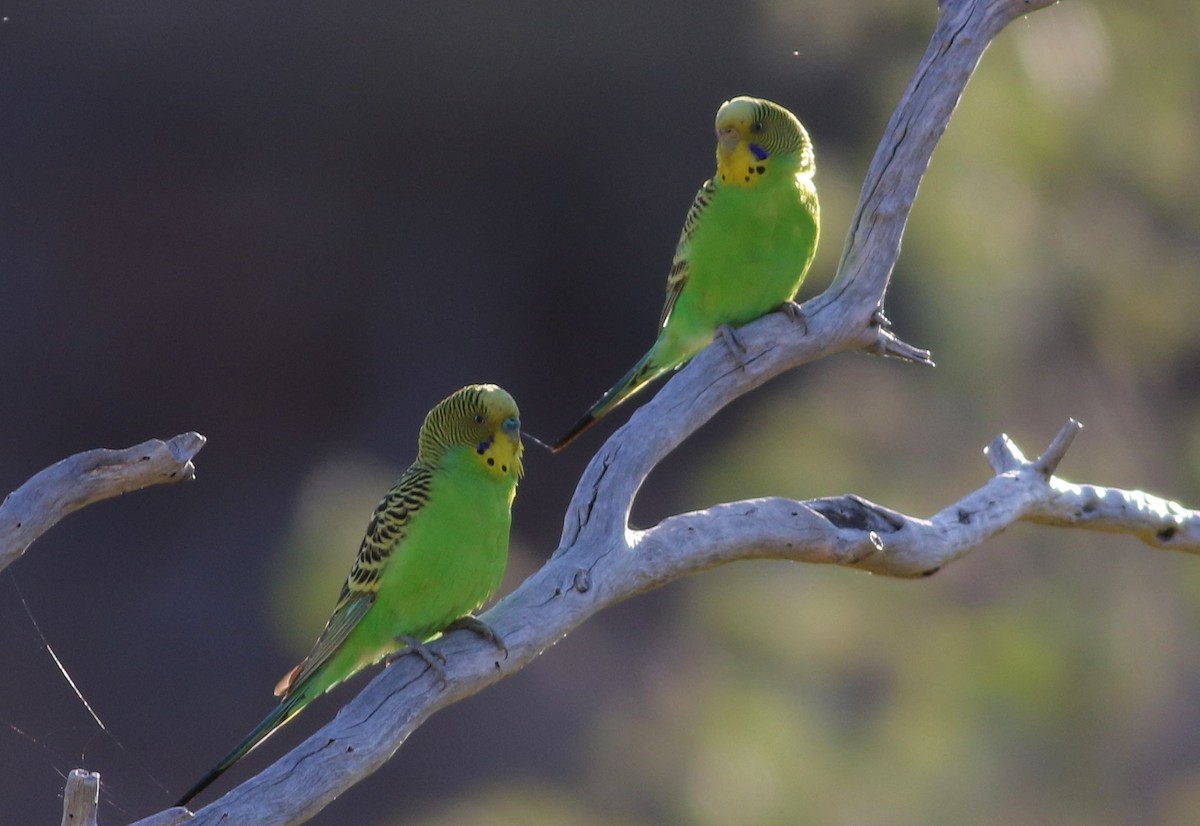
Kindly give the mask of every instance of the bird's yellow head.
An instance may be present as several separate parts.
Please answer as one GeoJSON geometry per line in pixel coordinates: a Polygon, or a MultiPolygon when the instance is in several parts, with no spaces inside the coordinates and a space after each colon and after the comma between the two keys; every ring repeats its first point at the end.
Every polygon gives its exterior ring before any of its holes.
{"type": "Polygon", "coordinates": [[[717,183],[753,189],[765,180],[791,178],[798,174],[811,175],[814,167],[813,149],[808,134],[796,116],[782,106],[766,100],[742,96],[727,101],[718,109],[715,125],[717,137],[717,183]]]}
{"type": "Polygon", "coordinates": [[[490,384],[477,384],[460,389],[435,406],[426,417],[419,434],[419,460],[434,463],[450,446],[466,446],[485,471],[494,476],[519,479],[523,472],[519,411],[513,397],[500,387],[490,384]]]}

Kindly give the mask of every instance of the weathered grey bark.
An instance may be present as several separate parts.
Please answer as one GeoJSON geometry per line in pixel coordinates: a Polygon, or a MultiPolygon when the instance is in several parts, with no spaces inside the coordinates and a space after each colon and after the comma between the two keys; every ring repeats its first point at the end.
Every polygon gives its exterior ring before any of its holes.
{"type": "MultiPolygon", "coordinates": [[[[927,576],[1018,521],[1129,533],[1154,546],[1200,554],[1200,514],[1140,492],[1074,485],[1053,475],[1080,426],[1068,421],[1042,457],[1029,462],[1006,436],[997,437],[986,451],[996,474],[979,488],[928,519],[909,517],[851,495],[803,502],[774,498],[747,500],[674,516],[644,531],[628,528],[628,513],[641,483],[660,460],[729,401],[790,368],[842,350],[861,349],[921,362],[929,355],[897,339],[880,311],[907,217],[923,173],[968,80],[990,40],[1013,19],[1051,4],[1052,0],[945,0],[932,41],[886,130],[870,168],[832,287],[806,305],[807,332],[778,314],[758,321],[739,331],[747,349],[743,364],[734,363],[724,347],[707,348],[611,437],[585,470],[565,518],[561,544],[546,565],[485,615],[487,622],[505,638],[510,654],[501,660],[492,646],[467,633],[452,633],[434,645],[447,659],[444,687],[418,657],[403,657],[381,673],[325,727],[267,769],[196,814],[189,824],[293,824],[303,822],[385,762],[429,715],[518,671],[598,610],[672,580],[736,560],[767,557],[843,565],[897,577],[927,576]]],[[[179,810],[169,810],[134,826],[148,826],[179,810]]]]}
{"type": "MultiPolygon", "coordinates": [[[[434,646],[447,657],[445,688],[418,657],[403,657],[373,680],[334,720],[272,766],[197,813],[189,824],[241,823],[294,824],[312,817],[340,793],[382,765],[429,715],[520,670],[551,645],[603,608],[668,582],[736,560],[766,557],[842,565],[896,577],[928,576],[1018,521],[1132,534],[1153,546],[1200,555],[1200,513],[1140,492],[1072,484],[1052,475],[1080,426],[1070,420],[1039,459],[1029,461],[1006,436],[998,436],[986,450],[996,474],[981,487],[927,519],[905,516],[852,495],[802,502],[778,498],[747,500],[675,516],[644,532],[598,522],[594,507],[580,528],[570,523],[563,533],[576,537],[564,543],[546,565],[484,616],[506,641],[510,656],[498,660],[493,646],[468,633],[456,632],[434,646]]],[[[624,473],[618,456],[600,476],[624,473]]],[[[584,511],[591,494],[581,487],[584,511]]],[[[133,826],[155,826],[148,819],[133,826]]]]}
{"type": "Polygon", "coordinates": [[[97,826],[97,815],[99,791],[99,774],[75,768],[68,776],[64,792],[61,826],[97,826]]]}
{"type": "MultiPolygon", "coordinates": [[[[19,559],[33,542],[67,515],[90,504],[147,487],[194,479],[195,469],[191,460],[204,446],[206,439],[197,432],[187,432],[166,441],[155,439],[121,450],[95,449],[75,454],[44,469],[8,495],[0,505],[0,571],[19,559]]],[[[100,777],[98,773],[77,769],[69,773],[64,791],[62,826],[96,826],[100,777]]],[[[185,810],[171,810],[175,814],[143,821],[147,826],[173,826],[188,818],[185,810]]]]}
{"type": "Polygon", "coordinates": [[[194,431],[173,437],[167,442],[155,439],[123,450],[95,449],[73,455],[37,473],[0,503],[0,571],[18,559],[35,540],[65,516],[89,504],[149,486],[193,479],[195,470],[191,460],[205,444],[205,438],[194,431]]]}

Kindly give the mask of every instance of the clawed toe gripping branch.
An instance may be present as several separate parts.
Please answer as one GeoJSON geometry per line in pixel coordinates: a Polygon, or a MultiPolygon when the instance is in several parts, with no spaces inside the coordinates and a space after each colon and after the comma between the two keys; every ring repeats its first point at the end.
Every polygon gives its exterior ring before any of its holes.
{"type": "MultiPolygon", "coordinates": [[[[907,217],[930,157],[988,43],[1011,21],[1051,4],[1052,0],[943,0],[932,41],[887,127],[867,174],[832,286],[803,306],[803,326],[776,312],[738,330],[744,354],[738,369],[729,369],[730,348],[710,347],[699,354],[607,441],[585,470],[565,517],[561,543],[546,565],[484,615],[495,641],[464,634],[447,635],[433,643],[446,685],[417,678],[426,666],[418,657],[402,657],[381,673],[326,726],[267,769],[195,814],[189,824],[287,824],[303,822],[385,762],[431,714],[512,674],[602,608],[679,578],[736,560],[767,557],[839,565],[894,577],[930,576],[1016,522],[1128,533],[1155,547],[1200,554],[1200,513],[1144,493],[1067,482],[1055,474],[1080,426],[1069,420],[1040,457],[1029,461],[1009,438],[999,435],[985,451],[994,472],[980,487],[928,518],[911,517],[851,495],[805,501],[769,498],[719,504],[703,511],[675,515],[646,530],[630,529],[627,521],[634,495],[655,465],[728,402],[782,372],[836,352],[856,349],[930,365],[930,353],[900,340],[881,311],[907,217]]],[[[65,513],[101,497],[76,490],[41,498],[22,487],[0,507],[0,568],[14,560],[35,537],[65,513]]],[[[188,433],[164,471],[185,479],[202,438],[188,433]]],[[[175,808],[139,822],[138,826],[180,823],[187,813],[175,808]]],[[[94,823],[94,804],[80,809],[69,823],[94,823]]],[[[156,472],[121,491],[169,479],[156,472]]],[[[68,794],[64,806],[72,806],[90,795],[68,794]]],[[[64,491],[72,487],[70,478],[53,482],[64,491]]],[[[88,477],[81,465],[75,481],[88,477]]]]}

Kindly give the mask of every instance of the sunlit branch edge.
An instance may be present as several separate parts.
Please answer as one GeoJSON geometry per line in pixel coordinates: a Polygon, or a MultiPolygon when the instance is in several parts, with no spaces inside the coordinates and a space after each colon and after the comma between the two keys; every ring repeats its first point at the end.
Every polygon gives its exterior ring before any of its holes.
{"type": "MultiPolygon", "coordinates": [[[[766,557],[835,564],[895,577],[928,576],[1019,521],[1127,533],[1157,547],[1200,554],[1200,514],[1143,492],[1072,484],[1054,475],[1079,426],[1069,421],[1041,457],[1029,462],[1006,436],[996,437],[986,452],[996,474],[978,489],[927,519],[906,516],[852,495],[799,502],[775,497],[735,502],[672,517],[645,531],[630,530],[626,521],[635,493],[654,466],[725,404],[785,370],[843,350],[864,350],[926,363],[928,354],[899,340],[880,311],[905,224],[924,170],[986,45],[1009,21],[1050,4],[1051,0],[945,0],[931,43],[887,128],[867,175],[836,276],[828,290],[805,305],[806,328],[774,314],[739,331],[747,352],[739,358],[719,346],[704,351],[605,443],[585,471],[566,514],[561,544],[548,563],[484,616],[508,643],[508,657],[498,659],[494,648],[462,632],[449,635],[435,645],[447,659],[444,687],[419,658],[403,657],[378,676],[330,723],[264,771],[197,813],[190,823],[300,824],[385,762],[431,714],[518,671],[599,610],[670,581],[736,560],[766,557]]],[[[177,821],[182,811],[169,809],[135,825],[177,821]]]]}
{"type": "Polygon", "coordinates": [[[465,632],[453,633],[434,645],[447,659],[445,688],[418,657],[403,657],[379,675],[329,724],[270,767],[195,815],[192,824],[253,821],[268,824],[299,823],[315,814],[342,791],[383,764],[424,721],[436,711],[511,676],[601,609],[669,582],[734,561],[769,558],[848,567],[890,577],[915,578],[929,576],[1020,521],[1131,534],[1156,547],[1200,555],[1200,513],[1142,492],[1073,484],[1046,471],[1048,466],[1057,466],[1079,425],[1069,420],[1045,453],[1029,461],[1007,436],[997,436],[986,450],[995,474],[980,487],[926,519],[902,514],[853,495],[800,501],[774,497],[733,502],[671,517],[651,528],[607,537],[602,544],[579,542],[557,555],[483,617],[507,641],[509,657],[499,659],[494,648],[465,632]]]}

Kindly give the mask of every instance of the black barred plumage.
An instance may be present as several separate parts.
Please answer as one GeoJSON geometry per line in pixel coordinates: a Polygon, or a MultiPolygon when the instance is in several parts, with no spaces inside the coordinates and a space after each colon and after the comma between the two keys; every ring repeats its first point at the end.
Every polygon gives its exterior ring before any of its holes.
{"type": "Polygon", "coordinates": [[[717,189],[712,179],[705,181],[695,196],[686,216],[678,244],[681,245],[692,237],[700,216],[711,200],[717,189]]]}
{"type": "MultiPolygon", "coordinates": [[[[310,653],[275,685],[281,703],[176,804],[186,804],[317,697],[367,667],[410,646],[436,671],[441,670],[423,643],[479,609],[500,585],[507,559],[510,510],[522,468],[519,411],[511,395],[495,385],[471,385],[446,398],[428,413],[420,431],[417,458],[375,508],[335,609],[310,653]]],[[[493,631],[475,620],[477,630],[502,647],[493,631]]]]}
{"type": "MultiPolygon", "coordinates": [[[[419,434],[417,459],[402,475],[377,506],[371,518],[354,563],[344,583],[331,618],[305,661],[276,688],[285,693],[317,670],[346,637],[375,598],[383,572],[393,552],[405,540],[410,522],[428,502],[433,478],[446,449],[454,445],[474,445],[493,438],[495,423],[485,395],[498,389],[491,385],[472,385],[458,391],[433,408],[424,420],[419,434]]],[[[518,478],[521,473],[519,454],[515,461],[518,478]]]]}
{"type": "MultiPolygon", "coordinates": [[[[797,158],[796,173],[811,175],[815,164],[811,141],[806,130],[797,118],[785,108],[761,100],[755,103],[752,118],[755,124],[760,127],[757,132],[761,137],[755,143],[765,153],[759,157],[760,161],[782,154],[797,158]]],[[[761,165],[754,169],[760,175],[766,171],[761,165]]]]}
{"type": "Polygon", "coordinates": [[[739,326],[783,306],[796,318],[792,301],[811,262],[819,230],[819,212],[812,178],[815,166],[812,144],[801,122],[783,107],[765,100],[741,96],[723,102],[715,117],[717,173],[699,189],[687,213],[668,276],[658,336],[649,351],[550,448],[557,453],[590,426],[660,376],[682,365],[711,342],[718,329],[739,326]]]}
{"type": "Polygon", "coordinates": [[[375,591],[383,569],[395,546],[404,536],[410,517],[428,501],[432,470],[424,465],[415,464],[408,468],[377,506],[371,518],[354,563],[341,592],[338,608],[352,595],[375,591]]]}
{"type": "Polygon", "coordinates": [[[709,204],[717,189],[712,179],[708,179],[699,189],[687,213],[668,276],[666,287],[666,298],[660,316],[659,325],[660,329],[666,325],[680,293],[687,280],[688,266],[687,245],[694,233],[702,214],[709,204]]]}
{"type": "MultiPolygon", "coordinates": [[[[744,182],[748,182],[756,176],[761,177],[767,174],[771,158],[782,155],[796,160],[795,168],[789,171],[794,175],[812,175],[815,163],[811,141],[805,128],[793,114],[784,108],[766,101],[755,101],[747,119],[752,123],[751,131],[760,137],[750,146],[759,163],[745,168],[744,182]]],[[[719,188],[715,179],[708,179],[699,189],[688,211],[667,279],[666,297],[660,317],[659,328],[665,327],[681,293],[687,283],[689,267],[688,246],[704,213],[719,188]]],[[[717,130],[722,127],[722,113],[718,112],[717,130]]]]}
{"type": "Polygon", "coordinates": [[[455,444],[475,444],[490,438],[490,434],[480,428],[487,415],[487,407],[478,385],[458,392],[433,409],[426,418],[420,432],[418,462],[433,465],[447,446],[455,444]]]}

